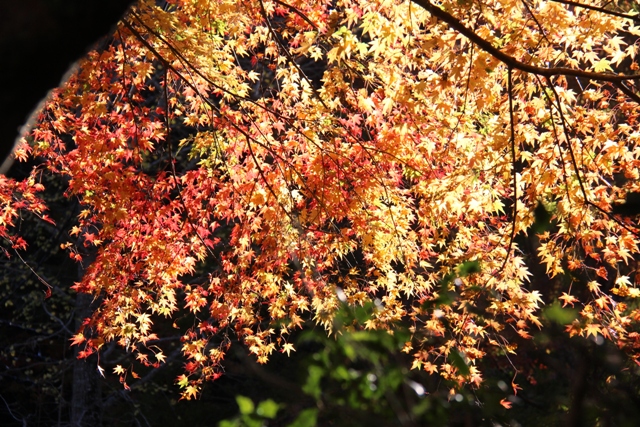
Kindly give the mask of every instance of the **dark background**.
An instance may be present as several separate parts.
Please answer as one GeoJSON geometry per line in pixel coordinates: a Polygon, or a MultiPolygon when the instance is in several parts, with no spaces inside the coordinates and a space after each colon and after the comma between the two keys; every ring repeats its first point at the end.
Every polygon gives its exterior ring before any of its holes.
{"type": "Polygon", "coordinates": [[[19,133],[19,129],[24,125],[33,109],[51,88],[57,87],[66,70],[95,43],[110,30],[124,13],[132,2],[127,0],[1,0],[0,5],[0,80],[2,84],[0,95],[0,163],[10,151],[19,133]]]}

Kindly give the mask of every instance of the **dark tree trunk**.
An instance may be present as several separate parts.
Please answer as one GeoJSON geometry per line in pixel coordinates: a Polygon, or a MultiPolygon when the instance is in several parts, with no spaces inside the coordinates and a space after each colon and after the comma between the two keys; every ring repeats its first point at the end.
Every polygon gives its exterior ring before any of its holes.
{"type": "Polygon", "coordinates": [[[585,347],[584,353],[578,354],[579,358],[578,365],[573,377],[573,382],[571,392],[571,402],[568,415],[567,427],[579,427],[584,425],[584,402],[587,391],[590,360],[588,351],[585,347]]]}
{"type": "MultiPolygon", "coordinates": [[[[70,419],[72,427],[97,427],[101,425],[101,420],[102,398],[100,377],[97,371],[96,361],[95,357],[90,357],[86,359],[78,359],[77,356],[81,348],[76,348],[74,353],[75,357],[73,369],[73,373],[71,407],[71,417],[70,419]]],[[[94,298],[90,295],[84,294],[78,294],[76,298],[76,328],[79,328],[82,322],[91,312],[91,304],[94,298]]]]}

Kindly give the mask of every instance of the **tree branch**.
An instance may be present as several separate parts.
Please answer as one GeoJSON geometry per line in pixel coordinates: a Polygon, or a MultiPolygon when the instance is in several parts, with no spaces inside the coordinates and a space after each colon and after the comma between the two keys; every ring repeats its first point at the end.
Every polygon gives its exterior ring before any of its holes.
{"type": "Polygon", "coordinates": [[[615,82],[614,85],[616,87],[630,98],[639,104],[640,104],[640,96],[635,93],[622,82],[615,82]]]}
{"type": "Polygon", "coordinates": [[[605,9],[601,7],[581,3],[568,0],[550,0],[553,2],[577,7],[590,10],[599,12],[605,14],[614,16],[635,21],[640,23],[640,16],[626,14],[605,9]]]}
{"type": "Polygon", "coordinates": [[[412,0],[412,2],[420,6],[427,11],[435,18],[442,22],[446,23],[479,47],[512,69],[516,69],[521,71],[546,77],[550,77],[562,75],[567,76],[573,76],[591,80],[612,82],[612,83],[630,80],[640,79],[640,75],[619,75],[607,73],[599,73],[564,67],[558,67],[548,68],[526,64],[503,52],[481,37],[474,31],[466,26],[458,19],[439,7],[433,4],[428,0],[412,0]]]}

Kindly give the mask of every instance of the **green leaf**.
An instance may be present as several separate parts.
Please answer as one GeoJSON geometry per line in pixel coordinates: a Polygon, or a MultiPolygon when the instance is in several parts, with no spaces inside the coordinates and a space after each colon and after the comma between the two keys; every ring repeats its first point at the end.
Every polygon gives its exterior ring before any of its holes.
{"type": "Polygon", "coordinates": [[[386,390],[390,390],[395,391],[401,385],[405,378],[405,376],[400,368],[396,366],[397,367],[385,369],[384,375],[379,376],[378,380],[378,388],[382,393],[386,390]]]}
{"type": "Polygon", "coordinates": [[[357,353],[353,346],[349,343],[348,342],[344,342],[342,349],[344,353],[344,354],[348,359],[354,361],[357,357],[357,353]]]}
{"type": "Polygon", "coordinates": [[[256,412],[260,416],[271,419],[275,418],[277,413],[280,408],[280,405],[274,401],[269,399],[259,403],[256,412]]]}
{"type": "Polygon", "coordinates": [[[363,306],[359,306],[355,307],[355,317],[359,324],[363,324],[372,318],[373,310],[373,304],[369,302],[363,306]]]}
{"type": "Polygon", "coordinates": [[[263,419],[250,415],[242,415],[242,422],[241,426],[244,427],[265,427],[265,423],[264,423],[263,419]]]}
{"type": "Polygon", "coordinates": [[[301,411],[297,418],[290,424],[286,427],[315,427],[317,424],[317,409],[313,408],[305,409],[305,410],[301,411]]]}
{"type": "Polygon", "coordinates": [[[535,233],[542,233],[550,229],[551,225],[551,219],[552,215],[546,208],[542,202],[539,202],[534,210],[534,222],[531,227],[532,231],[535,233]]]}
{"type": "Polygon", "coordinates": [[[303,391],[317,399],[320,397],[321,391],[320,383],[325,371],[323,368],[316,365],[309,366],[307,381],[303,387],[303,391]]]}
{"type": "Polygon", "coordinates": [[[543,310],[542,315],[547,319],[551,321],[561,325],[565,325],[570,323],[577,318],[578,314],[578,310],[571,308],[562,308],[560,303],[556,300],[554,303],[548,306],[543,310]]]}
{"type": "Polygon", "coordinates": [[[458,266],[458,273],[459,277],[465,277],[475,273],[479,273],[481,270],[479,261],[475,260],[470,261],[466,261],[458,266]]]}
{"type": "Polygon", "coordinates": [[[254,411],[254,405],[253,401],[249,398],[244,396],[239,395],[237,396],[236,397],[236,401],[238,405],[241,414],[252,414],[254,411]]]}
{"type": "Polygon", "coordinates": [[[458,351],[454,349],[449,354],[449,359],[451,363],[458,371],[460,375],[464,376],[468,376],[470,372],[469,366],[467,365],[462,356],[458,351]]]}
{"type": "Polygon", "coordinates": [[[442,290],[438,292],[437,297],[433,300],[427,301],[421,306],[424,308],[436,308],[440,306],[450,306],[453,302],[457,300],[458,294],[452,291],[448,291],[444,286],[442,290]]]}
{"type": "Polygon", "coordinates": [[[351,379],[351,375],[350,375],[348,370],[347,369],[344,365],[339,365],[332,371],[331,376],[336,379],[340,380],[347,381],[351,379]]]}

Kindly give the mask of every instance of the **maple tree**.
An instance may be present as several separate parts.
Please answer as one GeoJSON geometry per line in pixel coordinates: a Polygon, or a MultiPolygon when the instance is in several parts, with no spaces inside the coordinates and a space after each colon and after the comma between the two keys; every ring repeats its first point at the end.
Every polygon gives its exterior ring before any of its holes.
{"type": "MultiPolygon", "coordinates": [[[[74,76],[53,94],[43,110],[38,125],[16,155],[46,158],[46,170],[69,178],[68,196],[78,198],[84,207],[64,247],[76,261],[89,264],[85,276],[73,288],[100,298],[100,305],[73,339],[86,358],[112,339],[135,353],[140,364],[158,367],[166,357],[154,341],[153,316],[171,316],[183,308],[195,313],[193,326],[182,336],[186,373],[177,380],[186,399],[196,396],[203,381],[219,377],[230,334],[235,334],[262,363],[275,351],[295,351],[287,336],[309,316],[331,333],[334,314],[341,304],[376,306],[363,327],[393,331],[396,322],[409,322],[411,335],[402,350],[414,356],[413,365],[459,385],[483,381],[479,363],[487,353],[516,354],[518,342],[541,325],[538,309],[555,298],[580,311],[566,329],[570,335],[609,339],[638,360],[637,220],[621,208],[628,195],[638,193],[638,109],[636,48],[640,31],[633,5],[629,2],[508,0],[474,1],[238,1],[175,0],[159,5],[141,0],[119,24],[108,48],[90,53],[74,76]],[[566,278],[545,297],[530,286],[530,265],[539,259],[550,278],[566,278]],[[537,242],[533,254],[519,247],[523,235],[537,242]]],[[[44,165],[23,182],[1,181],[2,215],[0,234],[8,243],[6,253],[26,244],[12,228],[22,209],[45,215],[36,195],[44,165]]],[[[115,367],[124,383],[134,368],[115,367]]]]}

